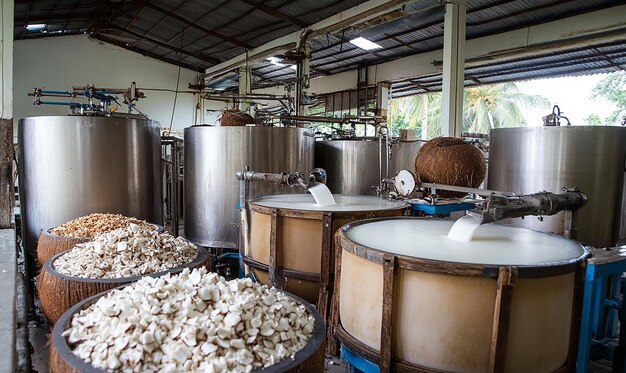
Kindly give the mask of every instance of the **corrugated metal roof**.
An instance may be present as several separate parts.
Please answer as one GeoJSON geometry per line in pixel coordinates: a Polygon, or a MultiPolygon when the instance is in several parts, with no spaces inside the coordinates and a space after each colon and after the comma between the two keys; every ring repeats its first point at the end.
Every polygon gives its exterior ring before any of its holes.
{"type": "MultiPolygon", "coordinates": [[[[465,86],[488,84],[561,76],[573,76],[590,75],[599,73],[626,70],[626,41],[598,45],[592,48],[577,48],[567,52],[552,53],[539,56],[508,61],[504,63],[492,63],[465,69],[465,86]]],[[[427,77],[417,78],[406,81],[392,83],[392,97],[401,97],[425,92],[424,88],[433,91],[441,90],[441,75],[435,75],[427,77]]]]}
{"type": "MultiPolygon", "coordinates": [[[[303,25],[310,25],[366,1],[362,0],[155,0],[148,2],[131,1],[67,0],[44,0],[40,1],[18,1],[15,5],[15,39],[90,32],[91,36],[168,62],[201,71],[220,62],[241,54],[249,49],[298,30],[303,25]],[[25,26],[30,23],[44,23],[48,25],[45,33],[27,31],[25,26]]],[[[444,7],[439,0],[416,0],[405,4],[403,17],[365,29],[361,27],[349,27],[338,32],[318,37],[312,41],[312,75],[331,74],[353,69],[364,64],[375,64],[414,54],[440,49],[443,44],[444,7]],[[348,41],[359,36],[364,36],[382,45],[384,49],[368,52],[351,45],[348,41]]],[[[515,0],[473,0],[468,2],[466,38],[471,39],[563,18],[573,15],[622,4],[620,0],[515,0]]],[[[623,68],[626,46],[619,44],[576,50],[560,54],[547,54],[538,58],[512,61],[504,65],[488,65],[467,69],[469,84],[475,84],[509,80],[549,74],[581,74],[586,70],[595,71],[623,68]]],[[[282,81],[294,78],[294,71],[262,62],[255,64],[256,79],[260,82],[282,81]]],[[[437,89],[440,85],[440,76],[421,77],[410,84],[393,83],[402,93],[437,89]]]]}

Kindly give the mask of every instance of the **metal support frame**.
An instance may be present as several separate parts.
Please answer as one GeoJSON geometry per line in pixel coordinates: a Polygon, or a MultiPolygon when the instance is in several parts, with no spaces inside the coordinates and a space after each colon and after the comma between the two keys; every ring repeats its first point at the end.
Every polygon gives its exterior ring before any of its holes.
{"type": "Polygon", "coordinates": [[[377,82],[376,106],[376,116],[383,118],[386,123],[387,117],[389,105],[390,91],[391,84],[388,82],[377,82]]]}
{"type": "Polygon", "coordinates": [[[296,115],[307,115],[308,111],[306,105],[307,103],[305,97],[310,85],[310,64],[309,66],[311,55],[311,43],[307,40],[302,46],[304,58],[297,63],[296,68],[295,97],[295,103],[296,115]]]}
{"type": "MultiPolygon", "coordinates": [[[[169,191],[169,197],[164,212],[169,215],[166,220],[170,220],[172,233],[175,237],[179,236],[179,226],[181,201],[180,200],[181,184],[183,177],[180,173],[181,163],[181,159],[183,144],[183,140],[172,136],[163,136],[161,141],[163,156],[167,156],[168,153],[167,148],[169,147],[170,160],[163,159],[164,167],[164,182],[170,186],[169,191]]],[[[165,188],[165,193],[167,193],[167,188],[165,188]]]]}
{"type": "Polygon", "coordinates": [[[618,316],[622,324],[626,319],[626,310],[623,299],[619,299],[620,289],[624,284],[623,274],[626,270],[626,257],[624,256],[626,249],[618,248],[592,250],[592,258],[588,260],[585,274],[580,335],[576,365],[576,372],[581,373],[586,373],[593,345],[603,345],[613,352],[613,372],[623,372],[626,358],[624,334],[625,328],[620,328],[620,332],[617,336],[616,328],[618,316]],[[617,347],[613,340],[618,337],[617,347]]]}
{"type": "MultiPolygon", "coordinates": [[[[252,74],[249,66],[239,68],[239,95],[244,96],[248,95],[252,93],[251,85],[252,81],[252,74]]],[[[239,110],[246,113],[250,113],[250,100],[245,98],[240,101],[239,106],[239,110]]]]}
{"type": "Polygon", "coordinates": [[[466,0],[447,0],[445,7],[444,34],[443,63],[442,102],[441,129],[443,136],[461,137],[462,127],[463,101],[464,73],[465,47],[466,21],[466,14],[467,4],[466,0]]]}

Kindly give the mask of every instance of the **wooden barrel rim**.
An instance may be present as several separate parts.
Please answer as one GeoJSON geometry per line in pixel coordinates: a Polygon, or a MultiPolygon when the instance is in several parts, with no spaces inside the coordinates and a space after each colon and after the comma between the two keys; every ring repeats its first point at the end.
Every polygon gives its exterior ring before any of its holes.
{"type": "Polygon", "coordinates": [[[252,211],[268,215],[272,214],[273,211],[278,211],[278,216],[299,218],[306,219],[313,219],[322,220],[325,213],[332,212],[335,218],[358,218],[367,217],[374,213],[378,215],[387,212],[395,212],[409,209],[411,207],[407,204],[400,206],[391,208],[362,210],[354,211],[345,210],[340,211],[324,210],[309,210],[301,209],[283,208],[269,207],[256,204],[255,201],[248,201],[248,208],[252,211]]]}
{"type": "Polygon", "coordinates": [[[164,271],[135,276],[114,278],[91,278],[77,277],[64,274],[56,270],[53,265],[54,261],[69,251],[69,250],[55,255],[49,259],[44,264],[44,269],[52,275],[75,282],[113,283],[125,283],[134,282],[144,277],[158,277],[167,273],[174,274],[181,272],[186,268],[194,268],[209,260],[209,253],[202,247],[196,246],[198,254],[194,260],[186,264],[169,269],[164,271]]]}
{"type": "MultiPolygon", "coordinates": [[[[367,345],[355,338],[346,331],[341,324],[335,325],[335,334],[341,343],[353,353],[375,364],[380,365],[380,352],[367,345]]],[[[402,372],[437,373],[447,373],[449,372],[423,366],[394,358],[393,366],[395,371],[402,372]]],[[[567,362],[561,367],[556,369],[553,373],[567,372],[567,362]]]]}
{"type": "MultiPolygon", "coordinates": [[[[378,218],[362,220],[344,225],[337,231],[337,237],[342,249],[367,260],[381,265],[387,257],[396,257],[398,261],[398,268],[402,269],[433,273],[439,273],[456,275],[497,278],[501,267],[513,267],[517,269],[519,278],[539,278],[560,275],[575,272],[578,264],[590,255],[587,247],[581,244],[580,245],[584,252],[578,257],[563,261],[532,265],[503,265],[489,264],[461,263],[413,257],[387,252],[356,243],[345,236],[347,231],[352,227],[374,222],[386,220],[404,219],[425,220],[430,218],[416,217],[391,217],[387,218],[378,218]]],[[[556,236],[556,234],[540,232],[542,233],[556,236]]]]}
{"type": "MultiPolygon", "coordinates": [[[[81,372],[92,372],[97,373],[106,371],[93,366],[74,354],[73,354],[62,333],[69,328],[73,315],[95,303],[101,297],[107,294],[109,290],[89,297],[73,306],[61,316],[53,328],[52,337],[52,341],[59,356],[81,372]]],[[[312,337],[303,348],[296,353],[293,359],[288,357],[271,366],[252,372],[277,373],[284,372],[299,366],[299,364],[314,354],[321,346],[324,341],[325,335],[325,326],[321,317],[315,308],[311,304],[292,294],[282,291],[297,302],[305,306],[314,318],[314,328],[312,337]]],[[[114,288],[119,289],[129,285],[127,284],[114,288]]]]}
{"type": "MultiPolygon", "coordinates": [[[[51,233],[52,230],[56,228],[57,227],[53,227],[46,230],[42,230],[40,234],[50,238],[62,238],[69,239],[82,240],[82,242],[87,242],[93,240],[93,238],[82,237],[66,236],[61,236],[51,233]]],[[[156,231],[159,233],[163,233],[164,231],[164,226],[158,224],[150,223],[148,223],[156,227],[156,231]]]]}

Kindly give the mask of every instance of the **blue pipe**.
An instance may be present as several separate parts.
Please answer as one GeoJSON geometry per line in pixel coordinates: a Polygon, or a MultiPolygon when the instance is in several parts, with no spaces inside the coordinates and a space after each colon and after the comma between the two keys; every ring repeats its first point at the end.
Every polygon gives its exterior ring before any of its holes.
{"type": "Polygon", "coordinates": [[[71,95],[75,92],[69,91],[51,90],[41,90],[40,92],[43,94],[64,94],[71,95]]]}

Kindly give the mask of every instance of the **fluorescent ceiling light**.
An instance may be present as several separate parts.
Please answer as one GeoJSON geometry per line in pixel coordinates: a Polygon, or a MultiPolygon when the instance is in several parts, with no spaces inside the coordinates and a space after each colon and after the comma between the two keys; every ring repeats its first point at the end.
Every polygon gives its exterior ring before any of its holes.
{"type": "Polygon", "coordinates": [[[265,59],[268,61],[272,64],[277,66],[284,67],[288,67],[294,70],[298,69],[297,68],[296,65],[288,65],[284,63],[280,62],[284,60],[274,56],[272,56],[265,59]]]}
{"type": "Polygon", "coordinates": [[[36,31],[43,30],[46,26],[46,24],[28,24],[26,27],[27,30],[30,31],[36,31]]]}
{"type": "Polygon", "coordinates": [[[267,58],[268,61],[275,65],[282,66],[284,66],[285,65],[279,62],[282,60],[277,57],[272,56],[267,58]]]}
{"type": "Polygon", "coordinates": [[[380,49],[383,47],[382,46],[376,43],[362,37],[358,37],[358,38],[350,40],[350,43],[362,49],[367,50],[380,49]]]}

